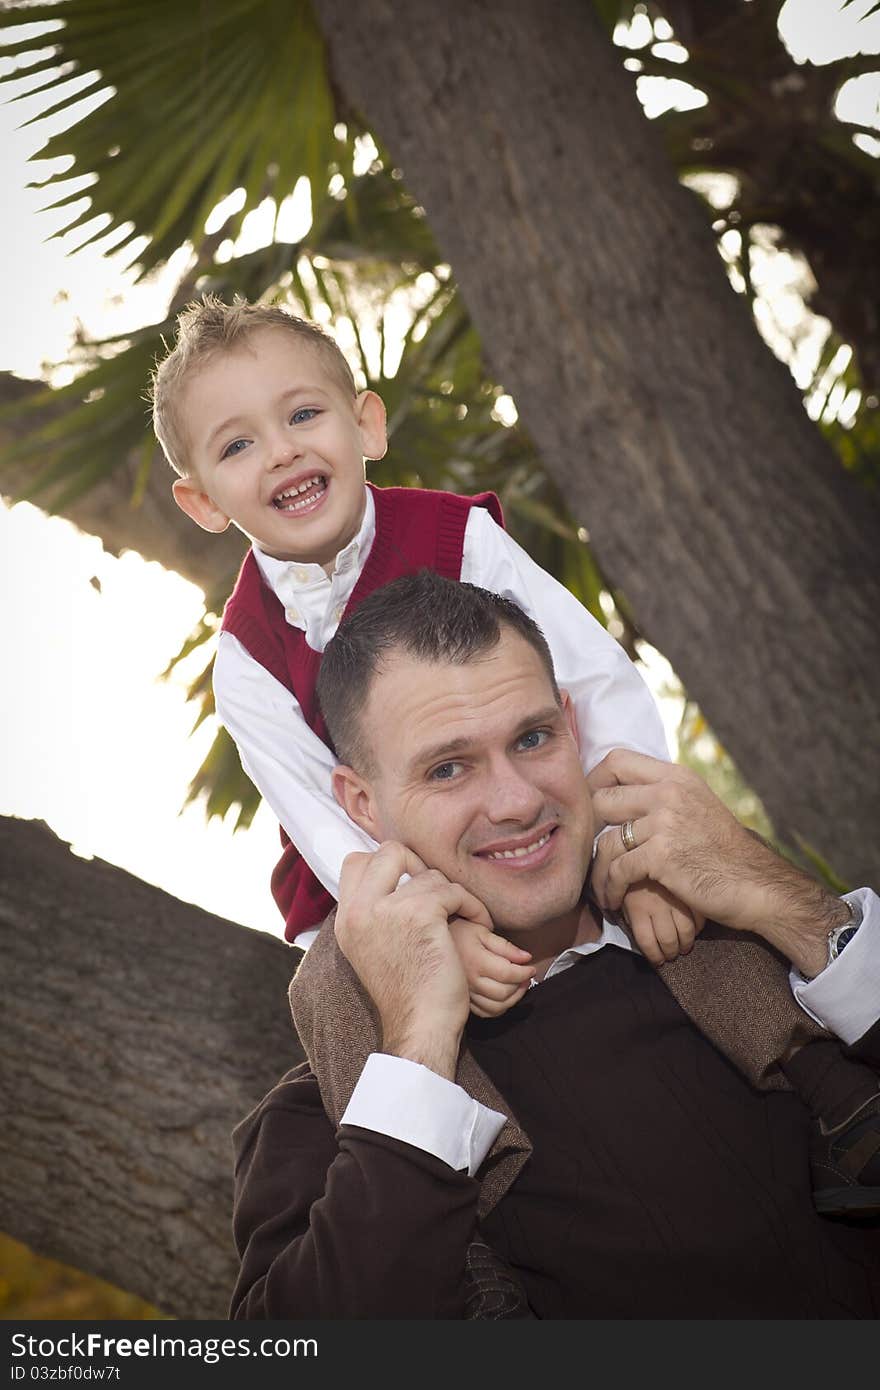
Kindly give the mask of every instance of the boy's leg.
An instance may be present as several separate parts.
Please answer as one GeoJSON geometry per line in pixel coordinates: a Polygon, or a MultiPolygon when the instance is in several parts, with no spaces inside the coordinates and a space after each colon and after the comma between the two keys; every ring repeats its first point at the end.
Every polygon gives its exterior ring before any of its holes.
{"type": "Polygon", "coordinates": [[[841,1045],[799,1008],[790,990],[788,962],[762,942],[709,922],[690,953],[665,964],[660,973],[674,997],[700,1030],[733,1062],[750,1083],[760,1089],[794,1089],[810,1110],[813,1120],[810,1155],[816,1206],[822,1213],[870,1215],[880,1211],[880,1080],[869,1067],[845,1057],[841,1045]]]}
{"type": "Polygon", "coordinates": [[[810,1153],[815,1205],[822,1214],[871,1216],[880,1213],[880,1081],[870,1069],[848,1059],[834,1039],[807,1043],[782,1065],[786,1076],[818,1121],[812,1136],[810,1153]]]}

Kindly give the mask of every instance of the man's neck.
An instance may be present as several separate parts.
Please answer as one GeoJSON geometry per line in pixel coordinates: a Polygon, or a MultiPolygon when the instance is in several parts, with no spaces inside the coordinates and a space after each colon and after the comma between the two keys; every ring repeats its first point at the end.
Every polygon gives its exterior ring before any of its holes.
{"type": "Polygon", "coordinates": [[[501,933],[514,944],[531,952],[536,981],[542,980],[547,970],[554,960],[566,950],[590,941],[598,941],[602,931],[602,916],[593,905],[583,901],[571,911],[531,931],[515,932],[506,931],[501,933]]]}

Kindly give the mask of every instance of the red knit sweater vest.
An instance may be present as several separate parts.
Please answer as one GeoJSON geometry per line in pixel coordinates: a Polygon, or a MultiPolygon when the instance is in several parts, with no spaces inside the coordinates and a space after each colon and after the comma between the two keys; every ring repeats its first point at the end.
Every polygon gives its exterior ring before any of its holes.
{"type": "MultiPolygon", "coordinates": [[[[450,579],[460,579],[464,534],[470,509],[477,504],[486,508],[499,525],[504,525],[499,500],[490,492],[468,498],[445,492],[405,488],[377,488],[367,483],[375,500],[376,530],[369,556],[345,610],[347,615],[371,592],[394,579],[427,567],[450,579]]],[[[310,728],[332,747],[316,701],[315,688],[322,655],[308,646],[304,632],[286,622],[283,606],[262,578],[252,552],[247,554],[232,594],[225,607],[221,627],[236,637],[250,654],[294,695],[310,728]]],[[[291,942],[297,934],[320,923],[336,904],[313,874],[282,828],[283,853],[272,875],[271,890],[284,918],[286,938],[291,942]]]]}

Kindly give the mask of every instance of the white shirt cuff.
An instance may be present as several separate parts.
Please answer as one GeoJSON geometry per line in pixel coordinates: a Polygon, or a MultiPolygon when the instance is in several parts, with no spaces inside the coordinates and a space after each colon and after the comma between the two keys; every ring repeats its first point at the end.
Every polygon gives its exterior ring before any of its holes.
{"type": "Polygon", "coordinates": [[[827,1028],[847,1044],[856,1043],[880,1018],[880,899],[870,889],[862,888],[842,896],[843,900],[862,910],[862,920],[858,930],[839,957],[810,982],[793,969],[790,976],[792,990],[799,1005],[816,1021],[827,1028]]]}
{"type": "Polygon", "coordinates": [[[473,1177],[506,1121],[505,1116],[480,1104],[455,1083],[410,1060],[375,1052],[369,1056],[340,1123],[372,1130],[403,1141],[434,1155],[457,1171],[465,1170],[473,1177]]]}

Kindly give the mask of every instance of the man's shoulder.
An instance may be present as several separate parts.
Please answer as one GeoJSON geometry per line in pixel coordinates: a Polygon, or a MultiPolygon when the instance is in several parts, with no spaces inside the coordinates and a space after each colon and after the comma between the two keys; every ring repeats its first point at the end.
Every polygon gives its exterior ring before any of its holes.
{"type": "Polygon", "coordinates": [[[238,1160],[247,1152],[264,1126],[277,1121],[281,1123],[295,1123],[298,1118],[304,1123],[322,1121],[331,1137],[334,1131],[324,1109],[317,1079],[307,1060],[285,1073],[249,1114],[233,1130],[232,1139],[238,1160]]]}

